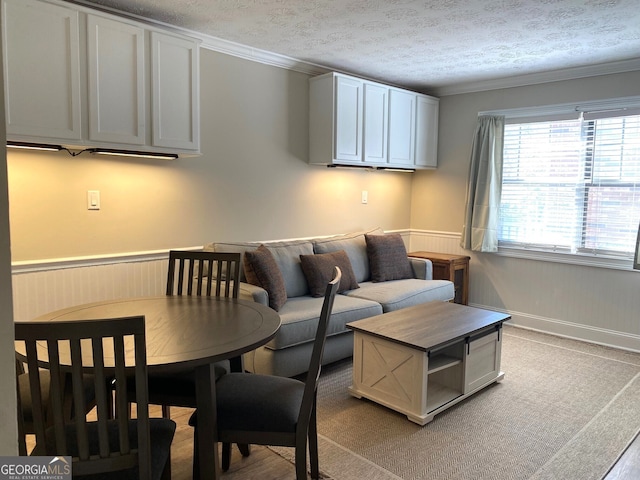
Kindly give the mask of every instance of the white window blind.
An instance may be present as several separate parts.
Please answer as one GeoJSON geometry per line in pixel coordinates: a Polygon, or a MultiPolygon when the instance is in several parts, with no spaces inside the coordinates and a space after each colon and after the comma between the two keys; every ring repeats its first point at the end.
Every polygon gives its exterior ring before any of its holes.
{"type": "Polygon", "coordinates": [[[507,124],[505,128],[503,184],[501,203],[499,238],[501,246],[538,250],[632,258],[640,219],[640,114],[617,116],[613,111],[609,116],[597,115],[592,119],[539,121],[507,124]]]}

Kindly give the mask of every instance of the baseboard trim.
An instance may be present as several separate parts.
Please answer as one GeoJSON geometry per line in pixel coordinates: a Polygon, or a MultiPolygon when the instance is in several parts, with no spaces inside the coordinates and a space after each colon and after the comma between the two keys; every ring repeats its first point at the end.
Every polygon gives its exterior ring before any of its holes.
{"type": "Polygon", "coordinates": [[[507,310],[495,308],[496,307],[476,304],[470,304],[470,306],[503,312],[511,315],[512,318],[507,323],[516,327],[555,335],[570,339],[589,342],[604,346],[636,352],[640,352],[640,335],[636,335],[632,334],[578,324],[561,320],[538,316],[533,315],[521,312],[511,312],[507,310]]]}

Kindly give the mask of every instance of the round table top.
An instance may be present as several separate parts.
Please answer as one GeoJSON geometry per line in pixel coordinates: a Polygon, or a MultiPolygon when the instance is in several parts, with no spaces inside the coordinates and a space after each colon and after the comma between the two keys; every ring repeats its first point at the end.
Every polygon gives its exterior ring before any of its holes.
{"type": "Polygon", "coordinates": [[[111,300],[80,305],[56,311],[37,317],[35,321],[83,320],[126,317],[144,315],[147,352],[147,363],[150,368],[170,371],[174,367],[178,368],[193,367],[237,356],[252,350],[272,339],[280,327],[280,316],[269,307],[251,301],[205,296],[158,296],[111,300]]]}

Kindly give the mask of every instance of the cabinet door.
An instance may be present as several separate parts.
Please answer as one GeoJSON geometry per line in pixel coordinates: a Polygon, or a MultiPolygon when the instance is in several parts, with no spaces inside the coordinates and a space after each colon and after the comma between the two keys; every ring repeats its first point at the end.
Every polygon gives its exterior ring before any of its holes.
{"type": "Polygon", "coordinates": [[[145,88],[144,29],[136,26],[93,15],[87,15],[87,34],[89,93],[89,136],[90,140],[128,144],[142,145],[146,142],[145,119],[145,88]]]}
{"type": "Polygon", "coordinates": [[[387,164],[388,117],[388,103],[389,89],[384,86],[367,83],[364,83],[364,90],[364,162],[372,164],[387,164]]]}
{"type": "Polygon", "coordinates": [[[416,142],[415,165],[421,167],[433,168],[437,167],[438,118],[439,100],[431,97],[417,96],[417,103],[416,126],[416,142]]]}
{"type": "Polygon", "coordinates": [[[362,147],[363,117],[363,82],[356,79],[341,77],[336,77],[335,94],[335,153],[334,157],[337,161],[341,161],[349,163],[361,163],[363,158],[362,147]]]}
{"type": "Polygon", "coordinates": [[[468,350],[465,360],[465,370],[464,395],[476,390],[495,380],[500,374],[501,352],[501,346],[500,331],[490,329],[471,338],[467,346],[468,350]]]}
{"type": "Polygon", "coordinates": [[[151,32],[152,96],[152,146],[184,149],[198,151],[200,147],[199,114],[199,61],[198,42],[159,32],[151,32]]]}
{"type": "Polygon", "coordinates": [[[79,58],[79,21],[78,12],[61,6],[30,0],[2,0],[2,16],[6,125],[8,140],[21,136],[36,136],[43,139],[76,140],[81,138],[80,73],[79,58]]]}
{"type": "Polygon", "coordinates": [[[389,123],[389,165],[413,166],[415,155],[415,125],[416,103],[416,94],[409,92],[392,89],[390,90],[389,123]]]}

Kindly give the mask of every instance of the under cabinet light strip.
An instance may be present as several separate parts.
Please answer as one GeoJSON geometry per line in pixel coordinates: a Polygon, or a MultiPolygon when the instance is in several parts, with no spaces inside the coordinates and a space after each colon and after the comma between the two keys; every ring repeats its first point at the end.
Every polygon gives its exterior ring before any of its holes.
{"type": "Polygon", "coordinates": [[[50,151],[58,151],[63,150],[63,147],[58,145],[50,145],[33,143],[23,142],[17,142],[9,141],[6,146],[10,148],[21,149],[33,150],[50,151]]]}
{"type": "Polygon", "coordinates": [[[164,160],[173,160],[178,158],[178,154],[159,153],[132,151],[110,149],[98,148],[89,148],[77,151],[72,151],[60,145],[52,145],[35,143],[8,141],[6,146],[10,148],[46,151],[65,151],[73,156],[77,156],[85,152],[96,154],[118,156],[138,158],[144,158],[164,160]]]}
{"type": "Polygon", "coordinates": [[[95,148],[88,151],[93,154],[119,156],[138,158],[144,158],[166,160],[173,160],[179,157],[177,154],[151,153],[132,151],[131,152],[127,151],[104,149],[100,148],[95,148]]]}
{"type": "Polygon", "coordinates": [[[384,167],[361,165],[353,165],[335,164],[331,164],[326,166],[329,168],[333,168],[348,169],[370,171],[387,171],[391,172],[414,173],[416,169],[408,168],[388,167],[384,167]]]}

